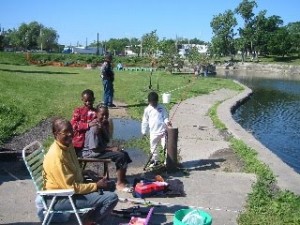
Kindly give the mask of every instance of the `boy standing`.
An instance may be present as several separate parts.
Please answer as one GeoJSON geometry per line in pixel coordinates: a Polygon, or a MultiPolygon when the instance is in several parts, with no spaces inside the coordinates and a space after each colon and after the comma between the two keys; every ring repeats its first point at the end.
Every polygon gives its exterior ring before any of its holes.
{"type": "Polygon", "coordinates": [[[83,101],[83,106],[79,107],[74,110],[71,122],[73,128],[74,134],[73,141],[73,145],[76,151],[77,156],[81,157],[82,155],[82,150],[84,146],[85,140],[85,136],[88,130],[92,127],[96,126],[97,124],[96,116],[96,112],[93,106],[95,98],[94,93],[91,89],[87,89],[82,92],[81,97],[82,103],[83,101]]]}
{"type": "Polygon", "coordinates": [[[152,167],[158,164],[159,156],[157,152],[157,146],[159,142],[160,141],[163,148],[165,147],[165,140],[166,130],[167,126],[171,126],[171,123],[168,118],[168,114],[167,111],[164,106],[158,103],[158,94],[155,92],[150,92],[148,96],[148,101],[149,105],[144,109],[144,112],[141,127],[141,131],[143,135],[145,135],[148,127],[149,127],[150,139],[150,149],[152,156],[150,163],[150,167],[152,167]]]}
{"type": "Polygon", "coordinates": [[[103,97],[103,104],[108,107],[115,107],[114,103],[113,105],[114,89],[114,84],[113,86],[114,78],[114,73],[112,67],[112,56],[110,55],[106,55],[105,58],[104,62],[101,67],[101,75],[103,87],[104,96],[103,97]]]}

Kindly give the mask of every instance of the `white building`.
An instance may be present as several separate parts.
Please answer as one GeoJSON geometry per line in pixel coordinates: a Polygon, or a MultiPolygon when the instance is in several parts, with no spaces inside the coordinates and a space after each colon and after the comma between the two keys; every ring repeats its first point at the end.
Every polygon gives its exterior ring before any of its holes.
{"type": "Polygon", "coordinates": [[[137,56],[137,53],[133,52],[131,49],[132,46],[126,46],[125,49],[125,55],[128,56],[137,56]]]}
{"type": "Polygon", "coordinates": [[[185,57],[188,53],[191,48],[196,47],[199,53],[202,54],[206,54],[208,50],[208,46],[207,45],[191,44],[182,44],[178,50],[178,52],[181,57],[185,57]]]}
{"type": "MultiPolygon", "coordinates": [[[[63,53],[67,53],[80,54],[97,54],[97,47],[76,47],[70,46],[72,47],[65,47],[63,51],[63,53]]],[[[104,52],[103,48],[99,47],[99,55],[103,55],[104,53],[104,52]]]]}

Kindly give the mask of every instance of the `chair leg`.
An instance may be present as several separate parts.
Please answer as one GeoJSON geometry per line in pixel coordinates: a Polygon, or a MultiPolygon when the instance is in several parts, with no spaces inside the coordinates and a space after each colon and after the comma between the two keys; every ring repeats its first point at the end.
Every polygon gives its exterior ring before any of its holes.
{"type": "Polygon", "coordinates": [[[46,212],[46,214],[43,221],[42,225],[46,225],[50,224],[51,221],[53,216],[53,212],[51,215],[50,214],[51,211],[56,199],[56,197],[55,195],[52,199],[50,204],[46,212]],[[49,221],[48,218],[48,217],[49,217],[49,221]],[[48,222],[46,221],[48,220],[48,222]],[[50,218],[49,216],[50,215],[50,218]]]}
{"type": "Polygon", "coordinates": [[[75,214],[78,221],[79,225],[82,225],[82,222],[80,217],[78,213],[72,198],[72,196],[68,196],[69,199],[75,214]]]}

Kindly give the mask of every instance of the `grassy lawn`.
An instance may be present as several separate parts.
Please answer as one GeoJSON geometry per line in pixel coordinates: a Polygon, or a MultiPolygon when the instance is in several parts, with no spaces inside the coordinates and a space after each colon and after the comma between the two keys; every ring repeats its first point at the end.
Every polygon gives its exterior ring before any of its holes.
{"type": "MultiPolygon", "coordinates": [[[[88,70],[84,68],[58,67],[15,65],[9,65],[0,61],[0,87],[1,91],[0,95],[1,99],[0,106],[0,142],[4,141],[11,136],[15,134],[21,133],[34,126],[44,119],[55,116],[62,116],[70,119],[75,106],[81,105],[80,95],[83,90],[88,88],[94,90],[96,97],[96,103],[101,102],[102,96],[102,83],[100,82],[98,69],[88,70]]],[[[224,88],[237,89],[241,88],[230,80],[215,78],[204,78],[196,79],[191,75],[172,75],[161,72],[154,72],[151,80],[152,88],[160,94],[179,88],[181,88],[172,92],[172,102],[166,106],[170,109],[176,102],[197,95],[205,94],[217,89],[224,88]]],[[[142,114],[149,89],[150,72],[139,72],[117,71],[115,83],[115,99],[129,105],[129,112],[132,117],[141,120],[142,114]]]]}

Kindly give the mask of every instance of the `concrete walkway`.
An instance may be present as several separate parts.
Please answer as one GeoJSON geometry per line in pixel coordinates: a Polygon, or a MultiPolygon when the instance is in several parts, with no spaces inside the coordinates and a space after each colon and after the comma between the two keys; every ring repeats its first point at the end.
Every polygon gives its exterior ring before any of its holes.
{"type": "MultiPolygon", "coordinates": [[[[172,206],[171,214],[177,210],[182,208],[191,207],[199,208],[204,210],[212,215],[214,225],[222,225],[226,224],[231,225],[237,224],[236,220],[239,214],[243,209],[246,202],[247,194],[251,192],[251,185],[256,181],[256,177],[252,174],[218,172],[210,170],[209,165],[203,165],[202,160],[207,159],[214,153],[218,151],[229,147],[229,143],[225,141],[213,124],[208,115],[209,109],[216,103],[230,98],[236,95],[238,92],[222,89],[209,94],[185,100],[178,105],[174,106],[170,113],[170,118],[172,118],[173,127],[178,127],[179,132],[178,147],[180,154],[182,166],[189,171],[189,175],[184,177],[182,175],[172,174],[173,178],[178,178],[184,183],[185,197],[147,199],[169,207],[155,210],[159,212],[169,212],[172,206]]],[[[156,224],[172,224],[172,216],[162,218],[154,215],[153,220],[156,224]]],[[[120,196],[124,198],[131,196],[121,193],[120,196]]]]}

